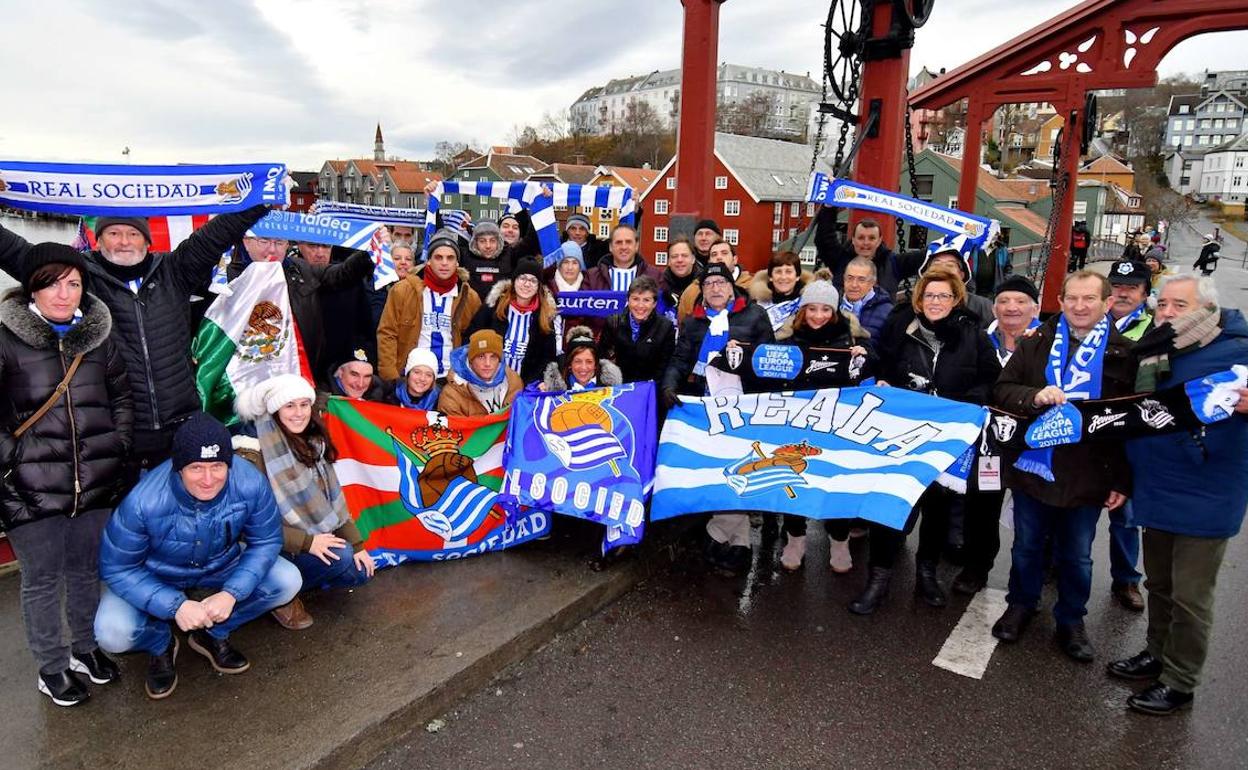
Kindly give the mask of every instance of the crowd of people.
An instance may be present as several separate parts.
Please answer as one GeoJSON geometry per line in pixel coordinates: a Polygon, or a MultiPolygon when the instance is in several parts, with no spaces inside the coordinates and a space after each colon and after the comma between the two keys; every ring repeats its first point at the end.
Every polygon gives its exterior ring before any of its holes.
{"type": "MultiPolygon", "coordinates": [[[[334,472],[337,452],[321,418],[327,394],[458,416],[500,414],[526,386],[553,393],[653,380],[661,412],[707,392],[707,367],[730,348],[775,343],[848,350],[858,362],[840,384],[871,382],[1032,416],[1071,399],[1112,397],[1164,388],[1248,361],[1248,325],[1237,310],[1223,309],[1208,277],[1161,273],[1144,259],[1115,261],[1107,275],[1077,268],[1062,282],[1059,313],[1041,322],[1037,287],[1020,275],[1001,275],[993,287],[976,287],[975,261],[987,258],[962,236],[940,239],[922,254],[897,254],[884,245],[878,222],[862,219],[842,241],[824,208],[817,240],[820,268],[812,272],[794,252],[777,252],[757,274],[746,270],[714,220],[699,221],[690,237],[673,238],[663,267],[641,255],[637,230],[623,223],[599,240],[580,213],[568,216],[559,253],[545,265],[526,214],[476,224],[469,235],[439,229],[421,249],[410,228],[390,228],[397,283],[375,289],[372,260],[366,253],[262,237],[250,232],[267,207],[216,217],[169,253],[153,253],[146,220],[104,216],[94,223],[98,249],[87,254],[53,243],[32,245],[0,227],[0,268],[22,283],[0,301],[0,466],[0,521],[21,563],[21,607],[41,691],[61,706],[75,705],[120,674],[111,654],[147,653],[146,692],[157,700],[175,691],[181,637],[219,673],[241,674],[250,662],[230,641],[231,631],[265,613],[292,631],[314,623],[300,593],[366,584],[375,569],[334,472]],[[285,374],[242,391],[235,404],[243,429],[230,430],[200,410],[191,357],[192,297],[205,291],[221,254],[233,245],[233,276],[251,261],[281,261],[294,315],[316,382],[285,374]],[[625,294],[624,309],[610,317],[560,315],[557,297],[584,289],[625,294]]],[[[847,609],[866,616],[884,605],[905,539],[917,525],[916,596],[935,608],[949,602],[937,570],[943,557],[962,564],[951,590],[969,596],[983,589],[999,554],[999,519],[1009,490],[1014,531],[1006,611],[991,630],[1004,643],[1019,640],[1039,608],[1047,574],[1056,576],[1055,636],[1060,650],[1078,662],[1095,658],[1084,624],[1092,582],[1093,541],[1101,515],[1109,510],[1113,596],[1125,609],[1149,612],[1144,651],[1108,665],[1108,674],[1149,684],[1127,700],[1135,710],[1164,715],[1190,704],[1199,681],[1212,627],[1212,592],[1227,541],[1239,531],[1247,502],[1248,422],[1239,416],[1221,424],[1114,445],[1072,444],[1002,462],[1000,485],[982,483],[974,472],[964,494],[933,484],[900,530],[841,518],[824,520],[832,572],[853,572],[850,537],[870,538],[863,588],[847,609]]],[[[717,570],[740,574],[751,562],[751,515],[734,512],[708,516],[700,553],[717,570]]],[[[800,571],[807,555],[805,517],[766,517],[783,534],[782,567],[800,571]]]]}

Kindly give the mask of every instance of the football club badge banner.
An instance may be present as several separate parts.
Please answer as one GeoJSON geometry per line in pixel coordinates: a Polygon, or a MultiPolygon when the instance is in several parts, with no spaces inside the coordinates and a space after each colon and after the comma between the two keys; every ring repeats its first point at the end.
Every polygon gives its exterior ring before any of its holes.
{"type": "Polygon", "coordinates": [[[654,382],[641,382],[569,393],[547,393],[526,389],[513,404],[504,460],[506,471],[505,493],[515,496],[522,505],[597,522],[607,527],[603,548],[604,553],[615,546],[638,543],[642,537],[645,519],[645,503],[653,481],[656,428],[654,382]]]}
{"type": "Polygon", "coordinates": [[[250,228],[249,234],[255,237],[301,241],[360,250],[369,250],[373,235],[382,228],[381,223],[322,213],[303,213],[283,211],[271,211],[250,228]]]}
{"type": "Polygon", "coordinates": [[[923,491],[956,464],[979,439],[987,411],[982,407],[895,388],[858,387],[787,393],[729,394],[696,399],[686,398],[668,414],[659,445],[651,518],[657,520],[699,512],[767,511],[813,518],[863,518],[900,530],[923,491]]]}
{"type": "Polygon", "coordinates": [[[618,314],[627,307],[627,293],[610,291],[570,291],[559,293],[555,298],[558,314],[567,317],[607,317],[618,314]]]}
{"type": "Polygon", "coordinates": [[[809,183],[806,201],[842,208],[862,209],[895,216],[945,233],[967,235],[980,249],[992,242],[999,231],[999,223],[982,217],[847,180],[828,176],[821,172],[813,172],[809,183]]]}
{"type": "Polygon", "coordinates": [[[762,345],[742,344],[725,349],[724,354],[714,359],[709,366],[741,378],[742,389],[747,392],[789,389],[809,390],[844,387],[858,384],[868,374],[866,357],[844,349],[771,343],[762,345]]]}
{"type": "Polygon", "coordinates": [[[288,182],[286,165],[276,163],[258,164],[149,166],[0,161],[0,203],[16,208],[47,213],[104,216],[159,216],[237,212],[260,204],[283,205],[288,204],[288,182]]]}
{"type": "Polygon", "coordinates": [[[407,561],[443,561],[500,550],[548,534],[551,514],[540,510],[520,511],[499,495],[503,479],[502,461],[508,414],[471,418],[450,417],[437,413],[335,397],[328,402],[327,427],[340,456],[334,466],[349,507],[369,551],[380,566],[392,566],[407,561]]]}
{"type": "Polygon", "coordinates": [[[239,392],[281,374],[301,374],[311,382],[312,376],[301,345],[291,309],[286,280],[280,263],[272,262],[249,264],[229,285],[229,292],[217,297],[207,310],[192,344],[191,356],[196,365],[196,386],[205,411],[229,425],[238,422],[233,403],[239,392]]]}

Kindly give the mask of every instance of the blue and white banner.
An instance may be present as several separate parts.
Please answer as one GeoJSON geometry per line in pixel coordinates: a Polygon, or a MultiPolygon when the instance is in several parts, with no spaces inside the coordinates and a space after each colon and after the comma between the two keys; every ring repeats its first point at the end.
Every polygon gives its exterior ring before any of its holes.
{"type": "MultiPolygon", "coordinates": [[[[442,181],[429,197],[425,228],[425,243],[433,236],[442,199],[445,194],[473,195],[507,201],[509,210],[517,210],[515,203],[528,210],[538,237],[545,266],[553,264],[559,255],[561,243],[554,211],[554,206],[593,206],[601,208],[620,208],[620,223],[633,224],[635,205],[632,189],[627,187],[575,185],[571,184],[544,184],[537,182],[442,181]],[[550,190],[550,195],[543,194],[544,189],[550,190]]],[[[427,258],[427,253],[422,253],[422,260],[427,258]]]]}
{"type": "Polygon", "coordinates": [[[820,172],[813,172],[808,187],[806,201],[844,208],[864,209],[894,216],[950,234],[965,234],[981,249],[994,240],[1000,228],[999,222],[888,191],[830,176],[820,172]]]}
{"type": "Polygon", "coordinates": [[[599,522],[608,528],[603,542],[603,553],[616,546],[639,543],[644,531],[645,503],[653,482],[656,428],[654,383],[643,382],[569,393],[550,394],[526,389],[512,406],[503,463],[506,474],[502,492],[517,497],[520,505],[599,522]]]}
{"type": "Polygon", "coordinates": [[[40,212],[92,216],[158,216],[236,212],[261,204],[280,206],[288,204],[287,166],[279,163],[256,164],[146,166],[0,161],[0,203],[16,208],[40,212]]]}
{"type": "Polygon", "coordinates": [[[610,291],[576,291],[574,292],[562,292],[555,297],[556,305],[559,314],[566,317],[608,317],[617,314],[627,308],[627,293],[610,291]]]}
{"type": "Polygon", "coordinates": [[[660,441],[651,516],[654,521],[692,513],[761,510],[821,519],[859,517],[900,529],[923,491],[956,463],[979,438],[988,411],[981,407],[895,388],[860,387],[788,393],[729,394],[695,399],[682,397],[682,403],[668,413],[660,441]]]}
{"type": "Polygon", "coordinates": [[[323,214],[351,219],[355,219],[389,225],[409,226],[419,228],[425,226],[425,209],[387,207],[322,200],[314,204],[310,213],[323,214]]]}
{"type": "Polygon", "coordinates": [[[249,234],[259,238],[286,239],[369,251],[373,236],[382,226],[379,222],[340,217],[335,215],[272,211],[250,228],[249,234]]]}

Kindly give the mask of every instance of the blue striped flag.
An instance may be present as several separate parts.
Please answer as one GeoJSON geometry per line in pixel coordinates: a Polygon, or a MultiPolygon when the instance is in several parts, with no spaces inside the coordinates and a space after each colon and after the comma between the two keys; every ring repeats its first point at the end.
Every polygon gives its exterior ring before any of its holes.
{"type": "Polygon", "coordinates": [[[418,480],[420,470],[396,440],[395,451],[400,477],[399,493],[405,508],[429,531],[443,538],[450,547],[464,544],[467,537],[478,529],[490,513],[499,495],[486,487],[462,477],[453,478],[435,505],[429,508],[421,498],[418,480]]]}
{"type": "Polygon", "coordinates": [[[978,441],[987,413],[984,408],[896,388],[858,387],[797,392],[720,395],[696,399],[686,398],[668,414],[659,445],[651,518],[657,520],[693,513],[761,510],[824,519],[859,517],[901,529],[911,509],[928,486],[953,465],[978,441]]]}

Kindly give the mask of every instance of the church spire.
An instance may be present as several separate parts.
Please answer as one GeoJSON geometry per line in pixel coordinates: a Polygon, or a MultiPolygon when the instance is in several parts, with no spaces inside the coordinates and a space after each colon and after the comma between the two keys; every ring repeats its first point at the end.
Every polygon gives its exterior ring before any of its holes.
{"type": "Polygon", "coordinates": [[[376,128],[374,150],[374,161],[385,161],[384,142],[380,123],[378,123],[376,128]]]}

